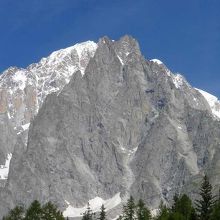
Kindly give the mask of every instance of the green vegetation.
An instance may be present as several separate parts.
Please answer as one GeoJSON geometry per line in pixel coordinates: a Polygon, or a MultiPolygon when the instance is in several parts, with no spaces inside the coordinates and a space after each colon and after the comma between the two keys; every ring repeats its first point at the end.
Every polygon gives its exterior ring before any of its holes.
{"type": "Polygon", "coordinates": [[[86,212],[84,213],[83,214],[82,220],[92,220],[94,215],[94,214],[91,209],[89,203],[88,203],[86,212]]]}
{"type": "Polygon", "coordinates": [[[162,203],[160,204],[158,212],[156,216],[152,216],[149,209],[147,208],[142,200],[139,200],[137,205],[132,197],[128,200],[126,205],[124,206],[122,214],[119,216],[118,220],[220,220],[220,192],[217,201],[212,194],[212,187],[209,181],[207,176],[205,176],[201,185],[198,199],[196,200],[194,206],[191,199],[185,194],[181,195],[175,195],[173,199],[173,203],[171,207],[167,207],[166,205],[162,203]]]}
{"type": "Polygon", "coordinates": [[[34,200],[26,211],[25,210],[22,206],[18,206],[11,210],[7,216],[3,217],[3,220],[65,220],[65,219],[62,214],[63,213],[59,211],[55,205],[50,202],[49,202],[42,206],[41,205],[36,199],[35,202],[34,200]]]}
{"type": "MultiPolygon", "coordinates": [[[[201,185],[199,193],[199,198],[195,201],[194,206],[191,199],[185,194],[181,195],[174,195],[172,206],[168,207],[162,203],[160,205],[156,216],[152,216],[150,211],[145,204],[143,200],[136,202],[132,196],[128,199],[127,203],[123,207],[122,213],[117,220],[220,220],[220,191],[217,199],[212,193],[212,187],[209,181],[207,176],[205,176],[201,185]]],[[[20,206],[15,207],[14,209],[10,211],[8,215],[3,218],[3,220],[63,220],[65,219],[62,214],[55,205],[50,202],[47,203],[42,206],[38,201],[33,201],[27,210],[20,206]]],[[[82,220],[107,220],[106,211],[104,205],[102,205],[99,213],[93,213],[91,209],[89,203],[86,210],[83,214],[82,220]]]]}
{"type": "Polygon", "coordinates": [[[196,209],[198,213],[199,217],[200,220],[206,220],[210,219],[211,214],[213,210],[214,203],[214,198],[212,194],[212,188],[211,184],[210,184],[207,176],[205,176],[203,180],[203,182],[200,188],[200,195],[201,199],[200,200],[196,200],[196,209]]]}

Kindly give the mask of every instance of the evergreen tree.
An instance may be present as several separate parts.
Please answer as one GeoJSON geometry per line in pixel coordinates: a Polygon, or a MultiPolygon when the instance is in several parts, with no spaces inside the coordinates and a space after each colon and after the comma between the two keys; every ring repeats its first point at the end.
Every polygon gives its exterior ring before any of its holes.
{"type": "Polygon", "coordinates": [[[176,194],[174,197],[174,203],[171,210],[172,210],[173,213],[177,213],[181,214],[184,218],[184,220],[191,220],[191,219],[194,215],[194,209],[192,205],[192,201],[191,200],[187,195],[184,194],[180,197],[179,198],[176,194]]]}
{"type": "Polygon", "coordinates": [[[179,197],[176,193],[173,198],[173,204],[171,208],[172,211],[175,212],[177,211],[179,204],[179,197]]]}
{"type": "Polygon", "coordinates": [[[166,205],[163,204],[163,202],[161,202],[159,208],[159,214],[157,215],[156,220],[168,220],[168,219],[170,215],[169,210],[166,206],[166,205]]]}
{"type": "Polygon", "coordinates": [[[64,218],[62,213],[58,210],[56,206],[50,202],[46,203],[42,208],[42,218],[45,220],[65,220],[65,218],[64,218]]]}
{"type": "Polygon", "coordinates": [[[34,200],[26,211],[24,209],[22,206],[18,206],[11,210],[7,216],[3,217],[3,220],[65,220],[61,211],[59,211],[55,205],[50,202],[46,203],[42,208],[41,205],[36,199],[35,202],[34,200]]]}
{"type": "Polygon", "coordinates": [[[151,218],[151,214],[149,209],[145,206],[144,202],[140,199],[138,202],[136,209],[136,215],[138,220],[150,220],[151,218]]]}
{"type": "Polygon", "coordinates": [[[41,204],[36,200],[34,201],[33,201],[28,209],[27,209],[25,217],[25,220],[42,220],[42,211],[41,204]]]}
{"type": "Polygon", "coordinates": [[[82,220],[92,220],[93,218],[93,213],[90,207],[90,205],[88,202],[87,209],[83,214],[82,220]]]}
{"type": "Polygon", "coordinates": [[[121,216],[120,214],[117,219],[118,220],[122,220],[123,218],[122,214],[121,216]]]}
{"type": "Polygon", "coordinates": [[[7,216],[3,217],[3,220],[23,220],[24,218],[24,208],[21,206],[16,206],[15,208],[11,210],[7,216]]]}
{"type": "Polygon", "coordinates": [[[134,220],[136,219],[135,212],[135,204],[134,200],[132,196],[130,196],[130,197],[127,202],[127,203],[123,208],[123,220],[134,220]]]}
{"type": "Polygon", "coordinates": [[[184,216],[180,213],[178,212],[173,212],[169,214],[168,217],[167,217],[163,220],[167,220],[165,219],[170,220],[185,220],[184,216]]]}
{"type": "Polygon", "coordinates": [[[104,205],[102,205],[101,208],[100,217],[99,215],[99,220],[106,220],[106,214],[104,205]]]}
{"type": "Polygon", "coordinates": [[[207,176],[205,175],[203,179],[203,181],[200,188],[200,193],[199,193],[201,198],[200,200],[196,200],[196,210],[198,214],[199,220],[209,220],[211,214],[214,201],[214,198],[212,194],[212,187],[207,176]]]}
{"type": "Polygon", "coordinates": [[[217,201],[213,208],[213,210],[210,217],[210,220],[220,220],[220,203],[218,202],[217,201]]]}
{"type": "Polygon", "coordinates": [[[194,208],[195,207],[193,207],[190,218],[190,220],[198,220],[198,217],[194,208]]]}
{"type": "Polygon", "coordinates": [[[215,202],[214,207],[213,205],[213,210],[211,215],[210,220],[219,220],[220,218],[220,189],[219,191],[218,198],[215,202]]]}

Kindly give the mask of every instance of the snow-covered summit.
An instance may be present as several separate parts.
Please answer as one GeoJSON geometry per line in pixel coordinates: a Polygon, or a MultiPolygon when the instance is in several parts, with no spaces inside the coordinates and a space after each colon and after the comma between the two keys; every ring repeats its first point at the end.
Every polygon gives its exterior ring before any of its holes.
{"type": "Polygon", "coordinates": [[[195,88],[197,89],[196,90],[200,92],[204,97],[208,103],[212,111],[213,115],[219,118],[220,120],[220,102],[217,97],[216,98],[213,94],[212,96],[211,94],[200,89],[195,88]]]}
{"type": "MultiPolygon", "coordinates": [[[[62,61],[69,62],[67,61],[71,58],[74,58],[74,56],[78,58],[78,63],[75,63],[75,67],[76,69],[81,71],[81,72],[83,75],[87,64],[88,63],[84,60],[87,58],[89,58],[94,55],[94,51],[95,52],[97,48],[97,44],[95,42],[91,41],[87,41],[85,42],[76,44],[73,46],[55,51],[46,58],[42,58],[39,63],[35,65],[35,64],[30,65],[30,69],[33,67],[31,66],[35,66],[34,69],[38,68],[43,65],[44,66],[54,66],[59,65],[62,61]]],[[[70,72],[74,70],[74,68],[70,68],[70,72]]]]}
{"type": "Polygon", "coordinates": [[[163,64],[163,62],[161,60],[157,59],[153,59],[149,60],[151,61],[158,64],[159,65],[163,64]]]}
{"type": "MultiPolygon", "coordinates": [[[[43,203],[49,200],[58,202],[65,216],[80,217],[87,207],[85,203],[89,202],[93,211],[99,211],[102,204],[115,215],[118,208],[122,207],[130,194],[141,197],[146,201],[152,209],[157,208],[161,200],[169,203],[175,193],[180,193],[192,185],[190,181],[199,176],[206,169],[208,164],[218,164],[218,155],[212,156],[218,152],[216,143],[220,142],[219,124],[210,117],[204,120],[203,114],[212,113],[207,102],[180,74],[173,74],[164,65],[144,60],[135,41],[127,37],[118,42],[112,43],[106,38],[99,45],[95,57],[91,60],[89,54],[93,57],[94,51],[86,48],[73,47],[55,52],[47,58],[43,58],[39,63],[31,65],[26,69],[10,69],[4,76],[5,88],[2,88],[0,107],[3,117],[0,124],[1,137],[10,137],[6,140],[0,141],[2,148],[1,158],[3,181],[7,178],[9,159],[3,158],[12,152],[9,176],[5,192],[1,196],[3,205],[0,206],[8,210],[4,203],[5,198],[12,204],[23,202],[27,205],[35,194],[43,203]],[[22,137],[26,135],[30,126],[28,137],[28,146],[24,146],[21,139],[17,138],[10,149],[4,149],[12,138],[16,135],[14,130],[9,128],[7,132],[3,133],[9,119],[15,124],[17,134],[22,137]],[[86,76],[79,80],[79,84],[72,83],[65,87],[65,91],[59,93],[76,69],[82,69],[88,61],[92,61],[86,70],[86,76]],[[45,97],[53,91],[58,91],[54,96],[48,96],[42,107],[40,113],[30,125],[28,122],[33,118],[45,97]],[[18,125],[22,129],[19,135],[18,125]],[[121,65],[117,57],[122,60],[121,65]]],[[[213,166],[214,171],[218,170],[218,166],[213,166]]]]}
{"type": "Polygon", "coordinates": [[[15,129],[20,131],[22,126],[29,123],[30,121],[38,111],[44,100],[48,94],[61,90],[69,81],[71,77],[76,71],[80,70],[83,75],[85,70],[85,69],[91,57],[93,57],[97,48],[97,44],[92,41],[86,41],[67,48],[56,51],[52,53],[47,57],[41,59],[39,63],[32,64],[25,69],[21,68],[12,67],[3,72],[0,76],[0,94],[1,100],[0,109],[0,113],[5,113],[7,114],[15,129]]]}

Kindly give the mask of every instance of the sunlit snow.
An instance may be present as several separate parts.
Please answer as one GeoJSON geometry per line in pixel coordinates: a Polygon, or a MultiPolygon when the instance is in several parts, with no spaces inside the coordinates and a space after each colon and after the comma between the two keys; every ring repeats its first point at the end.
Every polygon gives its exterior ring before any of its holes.
{"type": "MultiPolygon", "coordinates": [[[[50,56],[46,58],[42,58],[41,61],[42,64],[46,63],[49,65],[55,65],[61,62],[60,61],[60,60],[64,60],[65,57],[71,54],[71,53],[74,49],[77,53],[79,60],[80,61],[88,52],[89,51],[94,55],[97,48],[97,44],[95,42],[91,41],[87,41],[85,42],[76,44],[73,46],[63,49],[53,52],[50,56]]],[[[76,70],[79,69],[83,75],[86,67],[81,66],[80,62],[79,63],[79,67],[73,66],[71,70],[71,73],[74,69],[75,68],[76,70]]]]}
{"type": "MultiPolygon", "coordinates": [[[[94,199],[89,200],[89,202],[88,202],[93,212],[97,212],[100,211],[101,206],[104,205],[107,211],[115,207],[121,203],[121,200],[120,193],[117,193],[115,196],[107,200],[103,200],[103,199],[99,197],[95,197],[94,199]]],[[[87,205],[81,208],[76,208],[72,206],[71,205],[67,200],[66,202],[68,206],[67,208],[63,213],[63,215],[66,217],[79,217],[83,215],[83,214],[87,209],[87,205]]]]}
{"type": "Polygon", "coordinates": [[[196,88],[196,90],[200,92],[204,97],[207,101],[212,111],[213,115],[218,117],[219,119],[220,117],[220,102],[216,96],[215,98],[215,96],[208,93],[202,90],[196,88]]]}
{"type": "Polygon", "coordinates": [[[152,59],[149,61],[151,61],[158,64],[159,65],[163,64],[163,62],[158,59],[152,59]]]}
{"type": "Polygon", "coordinates": [[[26,84],[27,78],[25,74],[25,72],[21,71],[20,71],[16,72],[17,73],[13,76],[13,80],[19,84],[20,91],[21,90],[23,90],[24,89],[26,84]]]}
{"type": "Polygon", "coordinates": [[[4,180],[8,178],[9,168],[11,157],[12,159],[12,155],[10,152],[7,156],[7,158],[5,164],[6,165],[0,165],[0,179],[4,180]]]}
{"type": "Polygon", "coordinates": [[[123,61],[119,55],[117,55],[118,58],[122,65],[124,65],[123,61]]]}
{"type": "Polygon", "coordinates": [[[176,88],[179,88],[183,85],[184,81],[183,76],[179,74],[175,75],[173,77],[173,82],[176,88]]]}
{"type": "Polygon", "coordinates": [[[94,55],[98,45],[92,41],[86,41],[88,42],[79,43],[67,48],[55,51],[45,58],[42,58],[39,63],[33,63],[25,69],[14,68],[12,67],[3,72],[3,73],[0,77],[0,88],[7,88],[6,102],[8,119],[12,122],[13,126],[18,134],[22,132],[20,128],[24,130],[28,130],[28,124],[22,126],[22,122],[27,120],[26,115],[30,110],[36,115],[44,100],[48,94],[61,91],[65,85],[69,83],[71,77],[76,71],[80,70],[83,75],[89,61],[94,55]],[[32,102],[28,101],[30,97],[32,102]],[[20,131],[17,131],[18,127],[20,131]]]}
{"type": "MultiPolygon", "coordinates": [[[[171,77],[176,88],[179,89],[184,83],[184,79],[182,75],[178,74],[175,74],[177,75],[171,73],[171,71],[164,66],[166,71],[167,75],[171,77]]],[[[164,63],[158,59],[151,59],[150,61],[155,63],[159,65],[161,65],[164,63]]]]}
{"type": "Polygon", "coordinates": [[[29,128],[30,124],[31,123],[27,123],[27,124],[20,126],[24,129],[22,130],[27,130],[29,128]]]}
{"type": "Polygon", "coordinates": [[[10,113],[9,112],[7,113],[8,119],[11,119],[10,113]]]}

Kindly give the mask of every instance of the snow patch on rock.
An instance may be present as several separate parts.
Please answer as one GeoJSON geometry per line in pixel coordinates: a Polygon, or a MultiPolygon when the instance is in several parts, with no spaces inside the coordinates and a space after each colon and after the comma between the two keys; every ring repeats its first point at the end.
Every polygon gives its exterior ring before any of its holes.
{"type": "Polygon", "coordinates": [[[30,125],[30,123],[27,123],[27,124],[20,126],[22,127],[24,131],[28,129],[30,125]]]}
{"type": "Polygon", "coordinates": [[[209,93],[199,89],[195,88],[195,89],[201,93],[208,103],[211,109],[214,116],[220,118],[220,102],[217,97],[216,97],[213,95],[209,94],[209,93]]]}
{"type": "Polygon", "coordinates": [[[181,85],[182,87],[184,83],[184,79],[182,75],[178,74],[177,75],[173,75],[172,77],[173,81],[174,84],[177,89],[181,88],[181,85]]]}
{"type": "Polygon", "coordinates": [[[158,59],[152,59],[149,61],[151,61],[158,64],[159,65],[163,64],[163,62],[158,59]]]}
{"type": "Polygon", "coordinates": [[[166,74],[171,77],[173,74],[171,72],[161,60],[157,59],[152,59],[149,61],[153,62],[162,67],[166,74]]]}
{"type": "Polygon", "coordinates": [[[12,156],[12,155],[10,152],[7,156],[7,158],[5,164],[6,165],[0,165],[0,179],[2,180],[6,180],[8,178],[9,168],[10,163],[12,156]]]}
{"type": "Polygon", "coordinates": [[[25,72],[21,71],[19,71],[12,77],[14,81],[15,82],[19,85],[19,89],[22,90],[24,90],[25,86],[26,86],[27,76],[26,77],[25,72]]]}
{"type": "MultiPolygon", "coordinates": [[[[88,201],[90,207],[93,212],[97,212],[100,211],[101,206],[104,205],[106,209],[106,211],[110,210],[115,207],[121,203],[121,200],[120,193],[117,193],[115,196],[107,200],[103,200],[103,199],[99,197],[95,197],[95,198],[88,201]]],[[[85,206],[80,208],[76,208],[72,206],[71,205],[68,201],[65,201],[68,206],[66,210],[63,213],[64,217],[81,217],[85,211],[86,211],[88,206],[86,204],[85,206]]]]}
{"type": "Polygon", "coordinates": [[[181,74],[175,74],[171,73],[171,72],[164,64],[161,60],[157,59],[151,59],[150,61],[155,63],[163,67],[163,68],[168,76],[171,77],[174,84],[177,89],[180,89],[184,84],[185,83],[187,84],[185,79],[184,78],[181,74]]]}
{"type": "Polygon", "coordinates": [[[124,63],[120,56],[118,54],[117,56],[122,65],[124,65],[124,63]]]}

